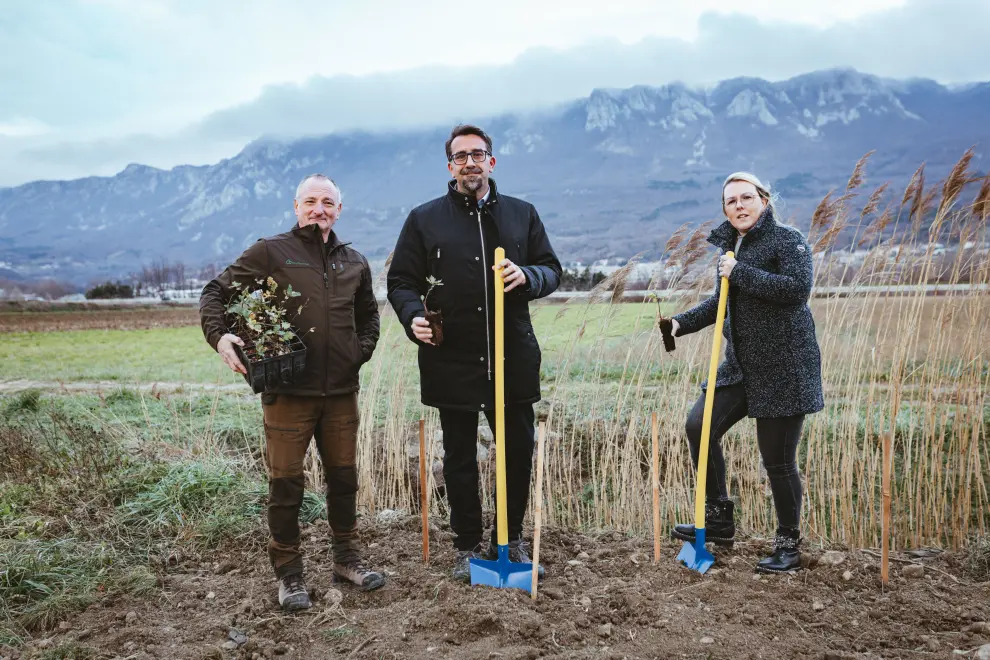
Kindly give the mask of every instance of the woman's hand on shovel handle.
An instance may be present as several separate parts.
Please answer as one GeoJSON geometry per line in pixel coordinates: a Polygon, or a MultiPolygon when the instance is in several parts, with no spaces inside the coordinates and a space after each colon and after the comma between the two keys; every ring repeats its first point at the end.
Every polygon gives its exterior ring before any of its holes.
{"type": "Polygon", "coordinates": [[[508,259],[504,259],[498,264],[493,265],[493,268],[497,273],[500,268],[503,281],[506,285],[504,290],[506,293],[519,286],[526,285],[527,281],[524,271],[508,259]]]}
{"type": "Polygon", "coordinates": [[[722,277],[728,278],[737,262],[734,257],[727,255],[722,255],[719,259],[719,275],[722,277]]]}

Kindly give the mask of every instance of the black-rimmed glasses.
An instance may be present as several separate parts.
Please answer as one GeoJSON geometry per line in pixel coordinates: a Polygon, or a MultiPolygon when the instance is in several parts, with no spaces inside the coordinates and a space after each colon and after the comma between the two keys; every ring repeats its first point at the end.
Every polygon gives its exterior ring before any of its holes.
{"type": "Polygon", "coordinates": [[[491,155],[490,151],[480,149],[469,152],[457,152],[451,155],[449,160],[458,165],[463,165],[467,163],[469,154],[473,162],[478,163],[483,162],[487,157],[491,155]]]}

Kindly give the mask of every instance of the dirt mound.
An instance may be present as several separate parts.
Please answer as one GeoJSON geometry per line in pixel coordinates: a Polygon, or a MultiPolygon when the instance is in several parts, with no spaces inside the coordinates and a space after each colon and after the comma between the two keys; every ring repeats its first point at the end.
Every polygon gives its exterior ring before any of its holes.
{"type": "Polygon", "coordinates": [[[160,594],[148,600],[107,599],[62,623],[56,632],[29,642],[19,651],[0,651],[4,658],[57,657],[131,658],[429,658],[923,658],[950,657],[954,649],[973,651],[990,640],[990,584],[972,584],[965,576],[961,556],[945,553],[921,559],[898,554],[889,588],[881,589],[878,558],[867,552],[808,553],[808,569],[793,576],[756,576],[752,567],[769,546],[761,539],[738,542],[734,550],[717,552],[718,564],[704,577],[678,566],[674,558],[680,546],[665,540],[661,563],[653,565],[651,541],[613,533],[595,535],[546,530],[541,553],[548,572],[536,602],[523,592],[470,587],[448,579],[453,557],[449,531],[440,531],[433,540],[433,556],[429,567],[421,562],[419,537],[413,519],[386,526],[364,526],[368,563],[389,573],[387,586],[369,594],[331,580],[326,522],[322,521],[304,531],[308,582],[315,596],[315,608],[300,615],[283,615],[278,607],[271,573],[262,552],[221,552],[207,558],[176,559],[155,568],[160,577],[160,594]]]}

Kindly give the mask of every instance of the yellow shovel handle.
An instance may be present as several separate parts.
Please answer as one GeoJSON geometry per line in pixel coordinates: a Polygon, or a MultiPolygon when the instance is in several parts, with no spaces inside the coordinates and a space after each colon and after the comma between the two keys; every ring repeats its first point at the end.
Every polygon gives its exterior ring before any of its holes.
{"type": "MultiPolygon", "coordinates": [[[[722,276],[720,280],[719,297],[712,351],[710,360],[699,455],[698,461],[695,506],[696,529],[705,529],[705,499],[708,457],[712,415],[718,364],[721,350],[722,334],[726,311],[729,283],[728,278],[722,276]]],[[[734,253],[730,250],[725,256],[734,257],[734,253]]]]}
{"type": "MultiPolygon", "coordinates": [[[[495,287],[495,408],[496,424],[495,434],[496,450],[496,505],[497,527],[497,545],[504,546],[508,544],[506,478],[505,471],[505,417],[504,380],[505,376],[504,353],[504,285],[501,268],[497,268],[494,279],[495,287]]],[[[505,249],[498,246],[495,251],[494,264],[498,266],[505,258],[505,249]]]]}

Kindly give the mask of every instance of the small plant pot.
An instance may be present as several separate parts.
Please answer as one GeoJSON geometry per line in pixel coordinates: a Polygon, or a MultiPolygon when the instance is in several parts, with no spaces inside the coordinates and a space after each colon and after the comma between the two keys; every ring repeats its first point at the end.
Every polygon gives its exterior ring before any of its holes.
{"type": "Polygon", "coordinates": [[[440,346],[442,343],[444,338],[443,333],[443,319],[441,310],[430,310],[425,313],[425,318],[431,328],[433,335],[432,341],[435,346],[440,346]]]}
{"type": "Polygon", "coordinates": [[[672,320],[661,315],[658,319],[657,325],[661,332],[664,347],[666,352],[672,352],[675,348],[675,339],[673,333],[673,327],[672,320]]]}
{"type": "Polygon", "coordinates": [[[291,385],[295,377],[301,374],[305,367],[306,347],[300,338],[294,334],[290,342],[290,351],[284,354],[270,357],[261,357],[257,353],[253,342],[245,341],[244,347],[234,345],[235,350],[248,371],[244,378],[255,393],[271,392],[280,387],[291,385]]]}

